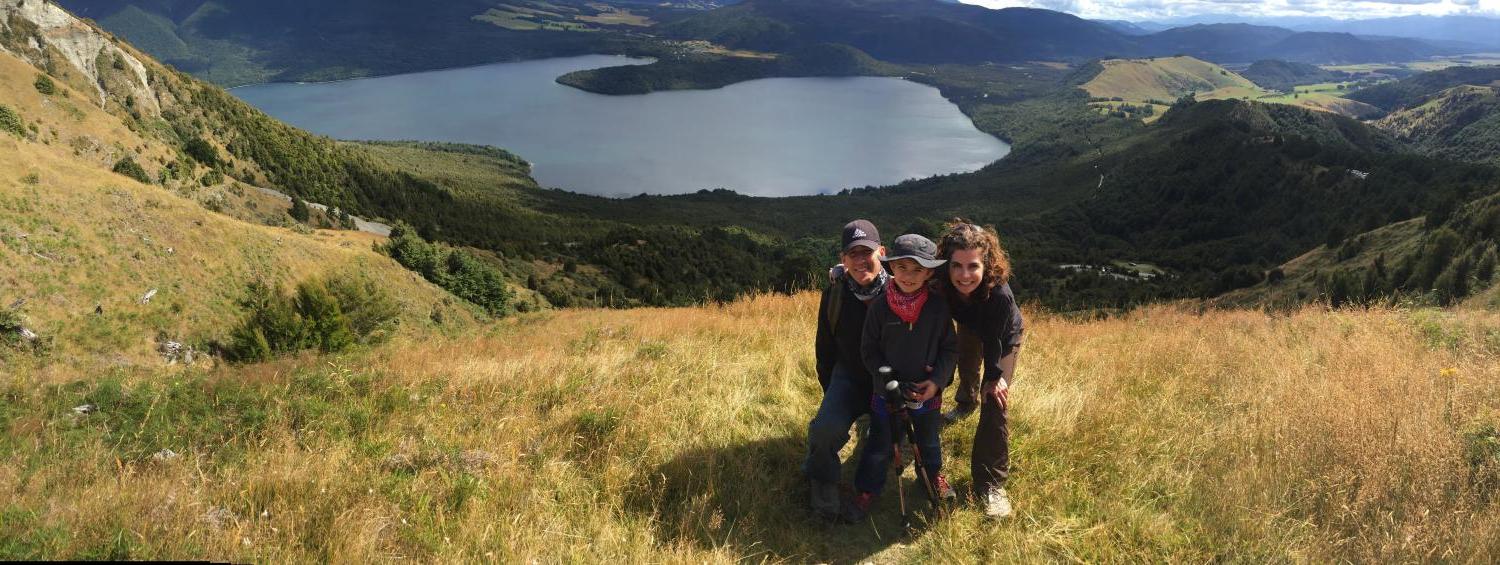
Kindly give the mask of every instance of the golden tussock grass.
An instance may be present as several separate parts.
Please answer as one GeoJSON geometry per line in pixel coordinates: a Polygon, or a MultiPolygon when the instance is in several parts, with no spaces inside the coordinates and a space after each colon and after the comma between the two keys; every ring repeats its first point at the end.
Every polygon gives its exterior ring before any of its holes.
{"type": "MultiPolygon", "coordinates": [[[[800,471],[807,423],[820,399],[810,352],[816,297],[754,297],[720,307],[560,312],[524,316],[454,339],[408,335],[376,349],[338,358],[301,358],[258,366],[44,386],[13,376],[0,422],[4,424],[0,554],[24,557],[199,557],[276,562],[325,560],[726,562],[733,561],[1295,561],[1485,561],[1500,548],[1500,513],[1491,500],[1500,484],[1495,314],[1406,310],[1333,311],[1311,308],[1280,317],[1249,311],[1190,312],[1162,305],[1109,320],[1078,321],[1032,312],[1013,397],[1015,472],[1010,487],[1018,512],[1008,523],[991,524],[972,505],[907,537],[900,531],[892,488],[869,523],[824,526],[808,516],[800,471]],[[99,412],[79,417],[71,407],[96,402],[99,412]],[[181,454],[163,461],[150,456],[164,447],[181,454]]],[[[946,471],[965,490],[973,419],[944,432],[946,471]]]]}

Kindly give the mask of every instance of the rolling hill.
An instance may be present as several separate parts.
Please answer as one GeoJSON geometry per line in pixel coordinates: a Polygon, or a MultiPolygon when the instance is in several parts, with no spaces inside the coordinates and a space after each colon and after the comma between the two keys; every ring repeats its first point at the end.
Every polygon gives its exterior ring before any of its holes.
{"type": "Polygon", "coordinates": [[[1102,71],[1080,87],[1096,99],[1117,99],[1136,104],[1154,104],[1162,110],[1173,101],[1191,94],[1202,100],[1234,98],[1254,98],[1263,93],[1254,83],[1217,65],[1190,57],[1170,57],[1146,59],[1114,59],[1101,61],[1102,71]]]}
{"type": "Polygon", "coordinates": [[[1394,112],[1380,119],[1377,125],[1402,139],[1416,144],[1431,154],[1462,161],[1500,163],[1500,86],[1459,85],[1439,92],[1421,104],[1394,112]]]}
{"type": "Polygon", "coordinates": [[[1382,84],[1352,93],[1349,98],[1370,103],[1389,113],[1377,122],[1378,126],[1408,141],[1425,153],[1464,161],[1494,163],[1500,156],[1500,106],[1496,100],[1496,88],[1500,86],[1500,66],[1454,67],[1415,75],[1399,81],[1382,84]]]}
{"type": "Polygon", "coordinates": [[[1314,65],[1276,60],[1260,60],[1238,73],[1264,89],[1288,92],[1296,85],[1300,85],[1340,81],[1349,78],[1349,74],[1338,71],[1330,71],[1314,65]]]}
{"type": "Polygon", "coordinates": [[[1332,113],[1357,118],[1364,118],[1380,114],[1379,108],[1337,96],[1342,90],[1333,93],[1297,91],[1288,95],[1269,92],[1243,76],[1217,65],[1194,58],[1184,56],[1161,58],[1101,61],[1102,71],[1081,86],[1092,98],[1092,106],[1123,117],[1138,118],[1150,122],[1160,115],[1170,103],[1181,97],[1191,95],[1198,99],[1241,99],[1290,105],[1310,110],[1332,113]]]}

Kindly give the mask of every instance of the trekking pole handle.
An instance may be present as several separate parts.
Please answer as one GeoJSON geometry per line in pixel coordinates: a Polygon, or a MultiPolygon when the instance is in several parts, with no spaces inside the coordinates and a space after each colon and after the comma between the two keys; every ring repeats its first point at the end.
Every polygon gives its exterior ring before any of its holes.
{"type": "Polygon", "coordinates": [[[901,382],[892,378],[892,369],[888,366],[881,366],[877,370],[883,378],[888,379],[885,386],[887,393],[887,401],[891,404],[897,404],[903,406],[907,409],[919,409],[923,406],[921,402],[914,401],[906,397],[903,393],[907,391],[907,387],[903,387],[901,382]]]}

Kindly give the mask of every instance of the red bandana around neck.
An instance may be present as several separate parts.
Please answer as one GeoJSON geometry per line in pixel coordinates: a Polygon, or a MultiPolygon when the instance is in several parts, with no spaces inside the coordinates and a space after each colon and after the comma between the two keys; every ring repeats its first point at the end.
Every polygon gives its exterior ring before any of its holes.
{"type": "Polygon", "coordinates": [[[925,284],[917,292],[909,294],[902,292],[894,279],[889,282],[885,295],[887,304],[893,312],[905,322],[909,324],[914,324],[918,317],[929,296],[929,290],[925,284]]]}

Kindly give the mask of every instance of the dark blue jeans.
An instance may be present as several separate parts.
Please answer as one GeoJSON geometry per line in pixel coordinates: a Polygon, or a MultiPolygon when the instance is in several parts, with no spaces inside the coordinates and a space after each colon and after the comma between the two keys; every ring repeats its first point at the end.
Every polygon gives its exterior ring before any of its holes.
{"type": "Polygon", "coordinates": [[[841,365],[835,365],[831,373],[829,385],[816,415],[809,425],[808,434],[808,453],[802,469],[809,479],[831,483],[839,482],[841,467],[839,452],[847,444],[851,427],[860,416],[869,412],[868,384],[856,383],[855,378],[841,365]]]}
{"type": "MultiPolygon", "coordinates": [[[[857,470],[855,485],[859,491],[878,494],[882,491],[888,475],[887,471],[893,456],[893,425],[900,426],[903,434],[906,424],[897,416],[893,417],[887,409],[883,397],[875,396],[869,400],[872,407],[870,433],[857,470]]],[[[923,465],[930,477],[935,477],[941,471],[942,457],[939,436],[941,424],[941,403],[939,395],[919,410],[908,410],[907,414],[915,428],[915,435],[912,439],[920,453],[923,465]]]]}

